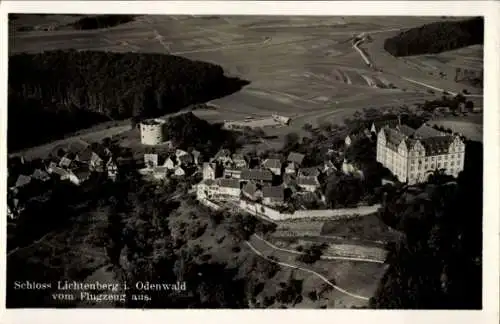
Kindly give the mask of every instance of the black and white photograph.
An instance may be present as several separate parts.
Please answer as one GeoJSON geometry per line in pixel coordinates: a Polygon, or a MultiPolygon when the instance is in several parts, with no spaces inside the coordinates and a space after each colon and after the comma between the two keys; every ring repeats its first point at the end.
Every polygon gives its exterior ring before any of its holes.
{"type": "Polygon", "coordinates": [[[428,15],[218,15],[35,13],[8,13],[7,129],[6,210],[6,309],[33,308],[221,309],[342,309],[481,310],[483,306],[483,115],[486,106],[483,98],[485,22],[484,16],[428,15]]]}

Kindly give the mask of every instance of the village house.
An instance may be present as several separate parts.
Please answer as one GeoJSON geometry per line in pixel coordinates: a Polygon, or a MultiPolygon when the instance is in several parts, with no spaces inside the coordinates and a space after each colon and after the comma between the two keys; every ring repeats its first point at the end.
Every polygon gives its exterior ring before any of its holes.
{"type": "Polygon", "coordinates": [[[286,167],[285,170],[285,174],[295,175],[297,172],[299,168],[299,166],[294,162],[289,162],[286,167]]]}
{"type": "Polygon", "coordinates": [[[192,165],[194,161],[192,156],[189,154],[185,154],[177,157],[178,164],[185,166],[187,166],[192,165]]]}
{"type": "Polygon", "coordinates": [[[246,181],[254,181],[258,183],[272,182],[273,178],[273,174],[269,170],[263,169],[243,169],[241,175],[241,180],[246,181]]]}
{"type": "Polygon", "coordinates": [[[201,152],[198,152],[200,151],[194,149],[191,153],[195,165],[199,165],[202,161],[201,156],[201,152]]]}
{"type": "Polygon", "coordinates": [[[168,156],[165,160],[162,166],[167,168],[169,170],[175,170],[177,166],[177,159],[172,156],[168,156]]]}
{"type": "Polygon", "coordinates": [[[217,163],[213,162],[204,162],[203,164],[202,171],[203,179],[213,179],[217,178],[222,174],[221,169],[219,165],[217,163]]]}
{"type": "Polygon", "coordinates": [[[35,169],[31,177],[34,179],[39,180],[37,181],[45,182],[51,179],[48,173],[40,169],[35,169]]]}
{"type": "Polygon", "coordinates": [[[76,169],[69,172],[69,179],[73,184],[78,185],[82,184],[84,182],[90,178],[91,173],[89,169],[85,167],[81,167],[76,169]]]}
{"type": "Polygon", "coordinates": [[[264,168],[268,169],[274,174],[279,176],[280,174],[281,176],[281,171],[282,165],[280,160],[278,159],[269,158],[269,159],[264,160],[261,166],[264,168]]]}
{"type": "Polygon", "coordinates": [[[293,163],[298,167],[300,167],[301,166],[304,159],[305,155],[300,153],[294,152],[292,152],[288,155],[287,162],[292,163],[293,163]]]}
{"type": "Polygon", "coordinates": [[[62,157],[59,163],[59,166],[62,168],[69,169],[73,161],[67,155],[63,157],[62,157]]]}
{"type": "Polygon", "coordinates": [[[245,157],[242,154],[236,153],[232,155],[232,161],[235,167],[243,169],[244,168],[248,168],[249,166],[249,164],[245,157]]]}
{"type": "Polygon", "coordinates": [[[179,177],[184,177],[186,174],[186,170],[181,166],[177,166],[174,170],[174,176],[179,177]]]}
{"type": "Polygon", "coordinates": [[[212,159],[212,161],[220,162],[223,165],[230,165],[232,162],[231,156],[231,152],[227,149],[220,149],[212,159]]]}
{"type": "Polygon", "coordinates": [[[337,169],[331,160],[328,160],[324,162],[323,171],[325,174],[329,175],[337,171],[337,169]]]}
{"type": "Polygon", "coordinates": [[[217,195],[219,199],[228,199],[232,200],[239,199],[241,191],[240,188],[240,183],[237,179],[218,178],[216,181],[219,188],[218,187],[217,195]]]}
{"type": "Polygon", "coordinates": [[[110,158],[106,164],[106,169],[108,174],[108,178],[112,179],[114,181],[116,178],[118,174],[118,167],[116,163],[110,158]]]}
{"type": "Polygon", "coordinates": [[[54,175],[60,179],[61,181],[68,180],[70,176],[70,172],[62,168],[56,166],[49,168],[49,173],[53,174],[54,175]]]}
{"type": "Polygon", "coordinates": [[[230,168],[225,168],[223,172],[223,177],[228,178],[240,179],[241,177],[242,169],[238,168],[228,167],[230,168]]]}
{"type": "Polygon", "coordinates": [[[242,195],[247,198],[253,201],[256,201],[262,197],[262,192],[258,189],[257,184],[253,181],[248,181],[243,187],[241,191],[242,195]]]}
{"type": "Polygon", "coordinates": [[[320,188],[320,184],[317,178],[317,177],[312,176],[309,176],[305,177],[298,177],[297,180],[297,185],[304,190],[308,191],[313,192],[320,188]]]}
{"type": "Polygon", "coordinates": [[[272,206],[283,205],[285,196],[284,192],[284,188],[281,186],[266,186],[262,188],[262,200],[264,204],[272,206]]]}
{"type": "Polygon", "coordinates": [[[32,179],[31,177],[26,175],[20,174],[17,179],[12,189],[19,190],[25,187],[29,184],[31,183],[32,179]]]}
{"type": "Polygon", "coordinates": [[[196,185],[196,189],[197,197],[200,198],[204,198],[211,199],[215,196],[218,191],[218,186],[215,180],[213,179],[205,179],[196,185]]]}
{"type": "Polygon", "coordinates": [[[299,169],[298,173],[298,177],[319,177],[321,173],[319,167],[312,167],[308,168],[303,168],[299,169]]]}
{"type": "Polygon", "coordinates": [[[163,180],[167,178],[168,174],[168,168],[163,166],[161,166],[153,168],[152,173],[153,178],[157,180],[163,180]]]}
{"type": "Polygon", "coordinates": [[[154,153],[145,153],[144,156],[144,164],[146,168],[152,168],[157,167],[159,163],[159,159],[158,154],[154,153]]]}

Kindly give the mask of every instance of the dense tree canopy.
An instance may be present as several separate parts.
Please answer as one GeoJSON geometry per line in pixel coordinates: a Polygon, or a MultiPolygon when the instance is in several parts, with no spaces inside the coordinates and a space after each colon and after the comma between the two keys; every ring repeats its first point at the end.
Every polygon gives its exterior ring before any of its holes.
{"type": "Polygon", "coordinates": [[[9,57],[9,84],[8,129],[9,149],[18,149],[52,139],[65,133],[83,128],[110,118],[121,119],[135,116],[140,118],[155,116],[177,111],[186,106],[206,101],[229,94],[240,89],[246,83],[240,80],[225,77],[221,67],[213,64],[189,60],[178,56],[142,53],[119,53],[69,50],[70,51],[52,51],[35,54],[20,54],[9,57]],[[28,133],[24,129],[31,129],[28,133]]]}
{"type": "Polygon", "coordinates": [[[385,40],[384,47],[386,51],[395,56],[403,56],[429,54],[452,50],[467,46],[483,43],[484,25],[484,21],[482,17],[458,21],[446,21],[427,24],[420,27],[410,29],[385,40]]]}
{"type": "Polygon", "coordinates": [[[80,30],[107,28],[130,22],[134,20],[134,16],[130,15],[98,15],[94,16],[90,16],[84,17],[75,22],[70,25],[74,28],[80,30]]]}

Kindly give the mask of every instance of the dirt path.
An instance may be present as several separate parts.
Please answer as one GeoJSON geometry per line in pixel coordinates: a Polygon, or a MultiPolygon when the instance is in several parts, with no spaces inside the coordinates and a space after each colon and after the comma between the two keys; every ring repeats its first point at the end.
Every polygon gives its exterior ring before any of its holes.
{"type": "MultiPolygon", "coordinates": [[[[331,260],[351,261],[358,262],[364,262],[373,263],[384,264],[384,261],[375,259],[365,258],[350,257],[340,256],[326,255],[322,255],[320,259],[331,260]]],[[[281,248],[275,245],[256,234],[252,235],[274,250],[286,252],[298,255],[302,255],[306,253],[289,249],[287,249],[281,248]]]]}
{"type": "Polygon", "coordinates": [[[310,273],[316,276],[333,288],[351,297],[365,301],[369,301],[369,298],[348,292],[348,291],[336,285],[330,281],[322,275],[312,270],[301,267],[294,265],[278,261],[271,259],[266,256],[251,244],[250,242],[246,241],[247,246],[257,255],[265,259],[270,262],[277,264],[281,266],[299,270],[310,273]]]}

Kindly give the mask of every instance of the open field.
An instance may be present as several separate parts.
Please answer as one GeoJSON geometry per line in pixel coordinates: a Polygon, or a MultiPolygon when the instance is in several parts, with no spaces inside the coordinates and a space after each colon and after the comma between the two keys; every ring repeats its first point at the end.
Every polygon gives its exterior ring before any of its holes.
{"type": "MultiPolygon", "coordinates": [[[[207,112],[197,112],[209,121],[238,120],[247,117],[268,117],[272,112],[293,117],[289,127],[268,129],[269,135],[281,136],[292,131],[299,131],[305,123],[315,124],[320,120],[338,123],[356,111],[368,107],[384,108],[411,104],[434,98],[442,93],[431,94],[427,88],[408,79],[451,91],[459,92],[465,89],[474,94],[480,94],[479,90],[453,82],[452,71],[457,67],[482,68],[482,46],[475,46],[437,55],[405,58],[394,58],[383,49],[384,39],[406,29],[442,19],[437,17],[280,17],[252,16],[238,17],[142,16],[132,22],[106,29],[82,31],[40,31],[11,33],[9,39],[9,52],[14,53],[71,48],[81,50],[133,51],[174,54],[197,60],[211,62],[221,65],[228,75],[235,76],[250,81],[249,85],[239,92],[212,102],[218,109],[207,112]],[[352,37],[365,31],[374,41],[359,45],[382,71],[376,71],[368,67],[351,44],[352,37]],[[439,76],[439,72],[444,72],[446,77],[439,76]]],[[[37,17],[37,24],[42,24],[39,19],[55,20],[50,16],[37,17]]],[[[23,24],[21,16],[16,23],[23,24]]]]}
{"type": "Polygon", "coordinates": [[[448,117],[441,119],[432,120],[431,124],[437,125],[461,134],[471,140],[482,142],[483,140],[483,129],[482,118],[478,120],[477,116],[469,116],[465,117],[448,117]]]}

